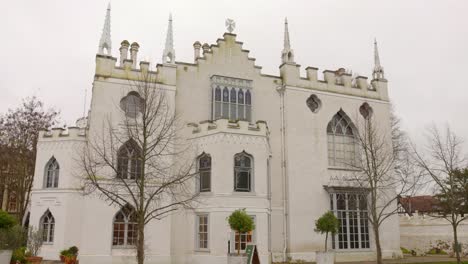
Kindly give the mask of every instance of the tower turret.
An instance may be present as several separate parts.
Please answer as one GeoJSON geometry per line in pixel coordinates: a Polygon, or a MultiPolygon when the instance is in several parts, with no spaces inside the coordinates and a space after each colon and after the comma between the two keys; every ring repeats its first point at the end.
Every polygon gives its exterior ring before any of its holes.
{"type": "Polygon", "coordinates": [[[175,63],[175,52],[173,44],[173,35],[172,18],[172,14],[170,14],[166,38],[165,48],[163,52],[163,58],[162,56],[163,63],[171,63],[171,64],[175,63]]]}
{"type": "Polygon", "coordinates": [[[107,10],[105,20],[99,44],[98,53],[98,54],[105,55],[111,55],[111,50],[112,46],[111,41],[111,33],[110,14],[111,8],[110,1],[107,8],[107,10]],[[104,48],[106,51],[106,53],[104,53],[104,48]]]}
{"type": "Polygon", "coordinates": [[[376,80],[383,80],[385,79],[384,74],[384,68],[381,66],[380,61],[378,50],[377,42],[375,38],[374,45],[374,60],[373,79],[376,80]]]}
{"type": "Polygon", "coordinates": [[[282,56],[282,63],[290,63],[294,64],[294,53],[292,49],[291,48],[289,33],[288,26],[288,22],[286,17],[285,19],[284,39],[284,46],[283,48],[281,58],[282,56]]]}

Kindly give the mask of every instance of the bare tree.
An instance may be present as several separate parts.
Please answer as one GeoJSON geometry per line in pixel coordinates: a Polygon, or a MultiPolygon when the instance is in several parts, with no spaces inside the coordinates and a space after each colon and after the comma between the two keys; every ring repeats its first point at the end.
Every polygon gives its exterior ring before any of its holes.
{"type": "Polygon", "coordinates": [[[348,165],[356,171],[349,180],[363,192],[367,197],[367,201],[368,219],[373,231],[377,255],[377,264],[383,263],[380,233],[382,224],[390,217],[398,213],[397,208],[397,202],[400,196],[413,194],[419,182],[420,176],[415,169],[405,146],[407,138],[405,134],[401,130],[399,126],[399,120],[396,116],[392,116],[391,120],[391,131],[386,130],[387,126],[383,126],[370,114],[364,115],[363,122],[358,123],[357,135],[355,136],[359,151],[359,154],[355,162],[348,165]]]}
{"type": "Polygon", "coordinates": [[[85,172],[84,186],[89,194],[96,193],[103,199],[108,202],[130,210],[135,218],[137,231],[136,246],[138,263],[143,264],[145,257],[145,226],[153,220],[158,220],[181,208],[192,208],[197,196],[192,180],[197,173],[194,167],[195,160],[188,147],[182,143],[183,139],[179,137],[180,129],[173,105],[168,101],[167,91],[157,86],[155,76],[150,73],[141,73],[137,81],[130,81],[131,92],[121,100],[120,105],[123,112],[124,119],[116,123],[109,117],[105,123],[101,134],[91,132],[80,162],[85,172]]]}
{"type": "Polygon", "coordinates": [[[424,152],[418,151],[414,145],[413,150],[417,164],[431,181],[435,193],[435,197],[438,202],[438,209],[431,213],[430,216],[447,220],[452,226],[454,242],[454,249],[457,259],[457,263],[461,263],[458,239],[458,225],[468,218],[466,207],[468,201],[466,200],[467,194],[466,185],[467,177],[466,173],[467,163],[466,157],[462,154],[462,140],[447,126],[445,133],[441,133],[436,126],[432,126],[429,130],[428,143],[424,152]]]}
{"type": "MultiPolygon", "coordinates": [[[[11,109],[5,114],[0,116],[0,171],[2,192],[6,192],[7,204],[9,199],[15,199],[16,207],[8,211],[15,211],[18,221],[22,222],[28,207],[32,185],[36,158],[36,148],[38,139],[39,131],[48,129],[56,123],[59,114],[56,110],[52,109],[45,110],[43,103],[34,97],[23,99],[21,106],[15,109],[11,109]]],[[[8,204],[6,210],[10,209],[8,204]]]]}

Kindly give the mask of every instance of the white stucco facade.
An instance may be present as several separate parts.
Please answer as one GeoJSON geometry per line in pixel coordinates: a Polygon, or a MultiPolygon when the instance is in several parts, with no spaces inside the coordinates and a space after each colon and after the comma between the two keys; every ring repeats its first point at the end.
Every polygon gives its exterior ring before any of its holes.
{"type": "MultiPolygon", "coordinates": [[[[150,67],[149,63],[129,60],[108,55],[97,54],[91,106],[86,127],[80,128],[56,129],[50,132],[41,132],[38,148],[34,183],[31,200],[30,224],[38,227],[44,214],[48,209],[54,217],[54,240],[41,248],[41,255],[46,259],[58,259],[60,250],[76,244],[80,249],[80,264],[133,263],[135,253],[132,248],[118,248],[112,246],[113,220],[120,208],[110,206],[97,195],[84,195],[79,188],[81,180],[79,170],[80,150],[89,139],[102,132],[103,124],[109,120],[117,127],[123,117],[119,105],[120,100],[133,89],[129,80],[134,80],[139,73],[148,72],[156,78],[158,88],[166,91],[170,102],[183,125],[180,136],[193,144],[198,155],[205,153],[211,156],[211,190],[200,194],[201,202],[195,210],[179,211],[159,221],[153,221],[147,226],[146,237],[147,263],[227,263],[228,251],[234,252],[234,233],[229,229],[227,218],[234,210],[244,208],[254,219],[256,226],[251,238],[258,248],[262,264],[284,259],[315,261],[315,251],[322,250],[324,237],[314,232],[314,221],[330,208],[330,195],[326,187],[335,187],[332,178],[350,173],[346,168],[329,165],[327,126],[338,112],[345,113],[350,122],[359,122],[359,109],[366,102],[384,130],[390,131],[390,110],[386,79],[376,77],[369,83],[366,77],[354,77],[342,71],[324,71],[324,80],[318,80],[318,68],[306,67],[307,77],[300,77],[300,66],[295,63],[290,48],[288,38],[278,76],[264,75],[234,34],[226,33],[214,44],[203,47],[203,53],[199,54],[201,44],[195,44],[195,59],[193,63],[175,62],[173,57],[163,64],[150,67]],[[216,117],[215,88],[219,86],[248,90],[251,95],[251,111],[247,121],[216,117]],[[249,191],[239,192],[234,190],[234,155],[246,152],[252,159],[249,191]],[[58,187],[47,188],[45,184],[46,165],[53,156],[60,166],[58,187]],[[208,220],[208,246],[204,249],[197,248],[198,215],[206,215],[208,220]],[[318,107],[311,110],[306,102],[313,94],[318,100],[318,107]]],[[[398,217],[392,217],[383,225],[381,239],[385,258],[401,256],[399,245],[400,239],[398,217]]],[[[375,251],[372,234],[369,227],[369,246],[359,240],[359,248],[335,249],[338,261],[350,261],[375,258],[375,251]]]]}

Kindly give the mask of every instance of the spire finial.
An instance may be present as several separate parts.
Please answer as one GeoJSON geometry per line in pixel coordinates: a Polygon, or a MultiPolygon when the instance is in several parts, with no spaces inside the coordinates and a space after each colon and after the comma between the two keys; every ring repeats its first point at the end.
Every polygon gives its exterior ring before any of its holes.
{"type": "Polygon", "coordinates": [[[169,16],[169,20],[167,32],[166,39],[165,47],[163,53],[163,63],[174,63],[175,61],[175,52],[173,42],[173,34],[172,17],[172,13],[170,13],[169,16]]]}
{"type": "Polygon", "coordinates": [[[384,70],[380,63],[380,59],[378,51],[378,47],[376,37],[374,40],[374,62],[373,79],[379,80],[377,79],[384,79],[384,70]]]}
{"type": "Polygon", "coordinates": [[[104,49],[106,50],[106,54],[110,56],[111,54],[111,45],[112,47],[111,40],[111,19],[110,15],[111,9],[111,5],[109,1],[107,9],[105,20],[99,44],[98,53],[104,55],[104,49]]]}
{"type": "Polygon", "coordinates": [[[284,45],[282,53],[282,63],[295,63],[294,60],[294,53],[291,47],[289,33],[287,16],[285,19],[284,38],[284,45]]]}

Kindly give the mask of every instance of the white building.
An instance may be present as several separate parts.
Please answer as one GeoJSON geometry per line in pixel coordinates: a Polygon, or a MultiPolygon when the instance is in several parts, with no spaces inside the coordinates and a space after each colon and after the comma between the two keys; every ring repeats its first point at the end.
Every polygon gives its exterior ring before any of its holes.
{"type": "MultiPolygon", "coordinates": [[[[110,11],[109,7],[97,56],[91,106],[87,120],[82,120],[78,127],[42,132],[40,136],[31,204],[30,225],[43,227],[46,233],[41,255],[46,259],[58,259],[60,250],[76,244],[80,249],[80,264],[131,263],[136,260],[132,246],[131,219],[120,213],[120,209],[95,196],[84,196],[79,188],[81,179],[77,176],[77,155],[83,144],[102,129],[102,124],[109,115],[120,118],[119,101],[131,91],[128,79],[142,71],[148,71],[157,78],[159,87],[166,90],[183,123],[190,124],[180,134],[194,141],[201,155],[199,163],[210,181],[203,183],[201,197],[204,202],[194,211],[180,211],[161,220],[150,222],[146,233],[147,263],[226,263],[228,251],[235,252],[234,234],[229,228],[226,218],[234,210],[244,208],[254,219],[257,230],[243,236],[242,249],[248,239],[257,244],[262,264],[286,259],[314,261],[316,250],[323,250],[324,237],[314,232],[314,221],[327,210],[333,210],[339,217],[342,224],[340,233],[329,243],[337,253],[337,261],[350,261],[374,258],[375,252],[372,231],[366,219],[366,210],[347,202],[366,198],[353,193],[353,189],[339,184],[331,179],[352,173],[342,164],[356,155],[356,149],[353,139],[356,133],[354,123],[361,117],[360,109],[370,110],[390,130],[390,108],[387,86],[375,47],[376,63],[371,81],[362,76],[353,77],[342,69],[335,71],[323,70],[324,80],[318,79],[318,68],[306,67],[307,77],[302,77],[289,39],[288,24],[285,23],[284,41],[279,76],[262,74],[261,69],[233,33],[226,33],[212,45],[194,43],[194,62],[176,62],[172,39],[172,20],[170,18],[162,64],[152,67],[146,62],[137,62],[138,43],[121,42],[120,59],[111,56],[110,23],[110,11]],[[127,58],[129,45],[131,56],[127,58]],[[124,222],[116,226],[115,221],[124,222]]],[[[385,258],[400,257],[398,216],[389,219],[383,226],[381,238],[385,258]]]]}

